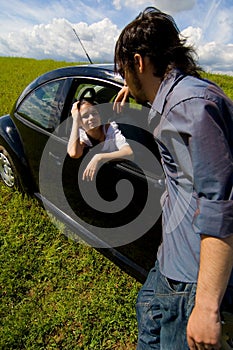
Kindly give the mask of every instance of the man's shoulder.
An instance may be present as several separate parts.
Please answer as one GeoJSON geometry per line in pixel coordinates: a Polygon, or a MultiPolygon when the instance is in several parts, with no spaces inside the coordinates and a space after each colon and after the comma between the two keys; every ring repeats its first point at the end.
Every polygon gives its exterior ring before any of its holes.
{"type": "Polygon", "coordinates": [[[221,88],[213,82],[206,79],[196,77],[188,75],[184,75],[177,70],[173,70],[163,81],[152,105],[154,110],[161,114],[165,113],[166,114],[170,112],[174,107],[183,105],[185,109],[192,104],[191,102],[203,105],[211,103],[214,103],[219,106],[223,105],[223,99],[225,105],[226,103],[231,111],[233,107],[233,102],[226,96],[221,88]]]}
{"type": "Polygon", "coordinates": [[[172,97],[177,100],[184,100],[194,98],[205,98],[209,95],[208,91],[214,93],[218,93],[220,92],[220,88],[212,82],[204,79],[198,78],[191,76],[183,76],[182,80],[181,78],[179,82],[180,83],[175,84],[173,89],[171,91],[171,97],[172,97]]]}
{"type": "Polygon", "coordinates": [[[153,108],[161,114],[162,114],[164,110],[169,110],[178,104],[182,102],[196,98],[204,98],[206,94],[206,90],[208,90],[211,84],[209,81],[191,76],[182,74],[179,70],[175,69],[170,72],[162,82],[159,90],[157,94],[153,103],[153,108]]]}

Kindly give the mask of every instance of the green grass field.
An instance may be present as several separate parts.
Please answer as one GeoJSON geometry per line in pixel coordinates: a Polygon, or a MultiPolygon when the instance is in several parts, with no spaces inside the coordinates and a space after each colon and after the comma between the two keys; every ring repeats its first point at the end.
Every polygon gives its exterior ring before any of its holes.
{"type": "MultiPolygon", "coordinates": [[[[42,350],[46,349],[81,350],[103,350],[111,349],[124,350],[135,349],[137,334],[135,307],[135,303],[140,284],[123,272],[117,267],[93,249],[80,242],[75,242],[56,227],[36,200],[6,188],[0,182],[0,264],[1,268],[0,279],[0,349],[9,350],[13,349],[42,350]]],[[[0,115],[8,113],[20,92],[37,76],[52,69],[71,64],[49,60],[42,61],[29,59],[0,57],[0,115]]],[[[205,74],[205,76],[217,82],[233,100],[233,77],[205,74]]]]}
{"type": "MultiPolygon", "coordinates": [[[[93,249],[80,242],[75,242],[59,231],[36,200],[22,195],[7,188],[0,182],[0,264],[1,268],[0,279],[0,349],[9,350],[14,349],[18,350],[23,349],[32,350],[55,349],[73,350],[77,349],[94,350],[110,349],[125,350],[134,349],[137,335],[136,319],[134,306],[140,284],[123,272],[116,266],[93,249]]],[[[16,58],[0,58],[0,115],[9,112],[16,98],[29,82],[41,74],[49,70],[70,64],[64,62],[44,61],[16,58]]]]}

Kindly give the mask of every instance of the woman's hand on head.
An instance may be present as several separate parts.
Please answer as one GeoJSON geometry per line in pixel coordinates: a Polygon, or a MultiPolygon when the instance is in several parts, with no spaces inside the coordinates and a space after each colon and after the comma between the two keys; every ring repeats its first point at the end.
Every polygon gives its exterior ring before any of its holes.
{"type": "Polygon", "coordinates": [[[73,119],[79,120],[80,118],[80,114],[78,106],[79,102],[79,101],[75,102],[74,102],[72,106],[71,112],[73,119]]]}

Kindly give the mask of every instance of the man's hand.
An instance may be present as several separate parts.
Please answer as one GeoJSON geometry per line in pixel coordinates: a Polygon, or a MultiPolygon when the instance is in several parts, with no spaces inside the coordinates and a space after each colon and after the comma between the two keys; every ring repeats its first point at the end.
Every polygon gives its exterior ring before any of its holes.
{"type": "Polygon", "coordinates": [[[115,99],[113,106],[113,110],[119,113],[122,111],[123,106],[124,106],[129,94],[129,90],[127,86],[123,86],[121,90],[118,93],[116,98],[115,99]]]}
{"type": "Polygon", "coordinates": [[[188,322],[187,331],[187,339],[190,350],[219,350],[221,347],[220,341],[221,333],[221,321],[219,313],[211,313],[209,310],[205,309],[205,305],[199,306],[201,307],[195,306],[191,314],[188,322]]]}
{"type": "Polygon", "coordinates": [[[200,264],[195,301],[195,305],[189,319],[187,327],[187,339],[190,350],[219,350],[221,347],[220,341],[222,328],[220,316],[220,306],[231,274],[233,263],[233,235],[222,239],[212,236],[202,235],[201,238],[200,264]]]}

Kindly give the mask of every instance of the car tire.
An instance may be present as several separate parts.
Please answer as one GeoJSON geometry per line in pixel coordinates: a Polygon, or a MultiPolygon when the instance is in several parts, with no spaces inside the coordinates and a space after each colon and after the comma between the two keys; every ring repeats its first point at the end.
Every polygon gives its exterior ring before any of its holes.
{"type": "Polygon", "coordinates": [[[12,188],[21,189],[19,178],[16,168],[11,157],[7,151],[4,147],[0,145],[0,178],[4,184],[8,187],[12,188]]]}

